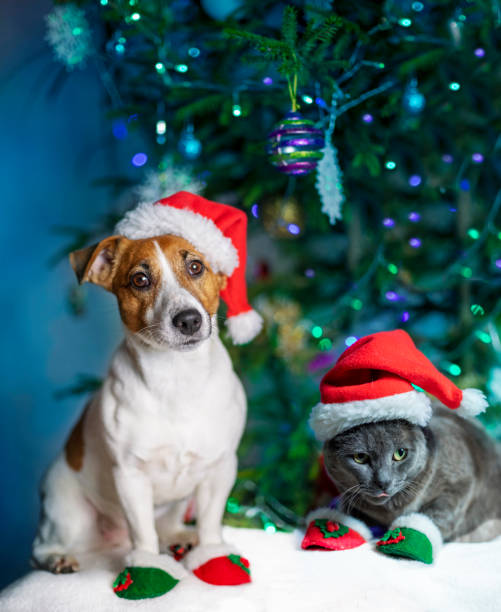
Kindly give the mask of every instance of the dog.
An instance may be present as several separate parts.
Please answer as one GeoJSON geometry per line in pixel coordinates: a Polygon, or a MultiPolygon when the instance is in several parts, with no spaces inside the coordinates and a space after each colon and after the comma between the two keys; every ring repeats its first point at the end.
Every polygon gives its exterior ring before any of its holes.
{"type": "Polygon", "coordinates": [[[194,549],[186,556],[186,566],[192,570],[213,558],[232,550],[222,539],[222,516],[237,473],[237,448],[246,422],[246,396],[218,332],[217,315],[220,293],[235,311],[235,300],[245,305],[233,320],[233,337],[238,336],[235,319],[244,321],[237,344],[258,334],[262,320],[247,304],[243,278],[245,262],[221,256],[226,251],[245,258],[245,214],[239,210],[183,191],[154,205],[141,205],[117,227],[122,231],[90,247],[71,253],[70,260],[78,281],[97,284],[115,295],[126,335],[111,360],[109,371],[99,391],[91,398],[62,451],[49,470],[41,486],[42,514],[33,547],[33,562],[39,567],[59,574],[79,570],[79,554],[122,546],[130,548],[127,565],[155,564],[155,559],[175,545],[194,549]],[[184,519],[188,504],[194,498],[196,509],[196,527],[185,526],[184,519]],[[224,225],[230,216],[233,220],[229,229],[224,225]],[[182,230],[176,224],[181,212],[182,230]]]}

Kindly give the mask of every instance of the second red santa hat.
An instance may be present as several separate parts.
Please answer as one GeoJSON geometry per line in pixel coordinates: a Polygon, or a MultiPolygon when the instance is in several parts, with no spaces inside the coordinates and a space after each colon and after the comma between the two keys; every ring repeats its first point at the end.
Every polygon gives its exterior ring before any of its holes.
{"type": "Polygon", "coordinates": [[[438,371],[425,355],[419,351],[406,331],[398,330],[377,333],[361,338],[342,353],[335,366],[323,377],[320,386],[321,402],[313,408],[309,422],[318,439],[324,441],[358,425],[384,420],[403,419],[417,425],[424,426],[429,422],[432,414],[431,402],[427,395],[414,387],[419,387],[462,416],[474,416],[484,411],[487,406],[486,398],[480,390],[474,389],[461,390],[451,381],[438,371]]]}
{"type": "Polygon", "coordinates": [[[184,238],[203,254],[214,272],[221,272],[227,276],[227,287],[221,291],[221,296],[228,306],[227,317],[227,327],[234,344],[244,344],[253,339],[261,330],[262,320],[259,314],[248,304],[245,274],[247,252],[246,243],[247,217],[244,211],[228,205],[211,201],[192,193],[182,191],[154,203],[141,203],[134,209],[128,212],[115,228],[116,233],[131,239],[142,239],[167,234],[173,234],[184,238]]]}

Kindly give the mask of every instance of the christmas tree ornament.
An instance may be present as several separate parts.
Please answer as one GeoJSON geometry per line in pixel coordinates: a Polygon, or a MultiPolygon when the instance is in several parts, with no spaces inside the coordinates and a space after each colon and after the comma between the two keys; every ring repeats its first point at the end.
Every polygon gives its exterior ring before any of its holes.
{"type": "Polygon", "coordinates": [[[278,122],[268,136],[267,152],[271,162],[280,172],[290,175],[305,175],[314,170],[323,155],[321,150],[324,146],[324,137],[322,131],[316,127],[313,121],[305,119],[296,109],[288,112],[284,119],[278,122]]]}
{"type": "Polygon", "coordinates": [[[264,201],[262,207],[262,218],[263,224],[268,233],[273,236],[279,238],[293,239],[300,235],[303,224],[303,215],[300,207],[296,199],[292,197],[286,198],[276,197],[264,201]]]}
{"type": "Polygon", "coordinates": [[[176,165],[171,156],[167,156],[161,161],[157,170],[147,172],[143,183],[134,189],[135,195],[140,202],[153,202],[169,196],[179,191],[188,191],[195,194],[201,194],[206,184],[194,175],[190,168],[183,166],[176,165]]]}
{"type": "Polygon", "coordinates": [[[192,161],[198,158],[202,151],[202,144],[196,137],[194,133],[194,127],[192,123],[189,123],[181,134],[178,144],[178,149],[185,159],[192,161]]]}
{"type": "Polygon", "coordinates": [[[242,0],[201,0],[201,4],[205,12],[214,19],[220,21],[224,20],[239,8],[242,6],[242,0]]]}
{"type": "Polygon", "coordinates": [[[330,223],[334,225],[337,219],[342,219],[341,207],[344,201],[342,181],[342,172],[339,166],[338,160],[337,151],[332,142],[332,135],[334,130],[336,117],[336,99],[332,99],[331,112],[329,126],[325,134],[325,138],[326,144],[323,150],[323,157],[318,163],[317,169],[316,188],[320,197],[322,205],[322,210],[329,218],[330,223]]]}
{"type": "Polygon", "coordinates": [[[165,571],[161,569],[153,567],[126,567],[117,577],[113,584],[113,590],[117,596],[124,599],[135,600],[159,597],[163,595],[174,588],[179,581],[165,571]]]}
{"type": "Polygon", "coordinates": [[[91,54],[91,37],[89,25],[87,19],[83,10],[73,3],[64,4],[56,7],[46,16],[46,39],[52,48],[56,58],[64,64],[68,70],[72,70],[76,67],[83,67],[87,59],[91,54]]]}
{"type": "Polygon", "coordinates": [[[426,105],[426,100],[423,94],[418,90],[418,83],[416,78],[412,78],[407,85],[403,95],[402,103],[404,108],[409,114],[416,115],[420,114],[426,105]]]}

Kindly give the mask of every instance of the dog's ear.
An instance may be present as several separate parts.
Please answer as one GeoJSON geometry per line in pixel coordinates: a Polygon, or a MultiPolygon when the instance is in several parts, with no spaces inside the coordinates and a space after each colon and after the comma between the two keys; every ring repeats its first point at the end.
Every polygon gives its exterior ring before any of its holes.
{"type": "Polygon", "coordinates": [[[112,281],[118,260],[119,247],[122,242],[128,240],[122,236],[111,236],[94,245],[72,252],[69,256],[70,262],[80,284],[86,282],[90,282],[102,286],[107,290],[111,290],[112,281]]]}
{"type": "Polygon", "coordinates": [[[217,275],[219,283],[219,291],[226,289],[227,285],[227,280],[228,280],[226,275],[220,272],[218,272],[217,275]]]}

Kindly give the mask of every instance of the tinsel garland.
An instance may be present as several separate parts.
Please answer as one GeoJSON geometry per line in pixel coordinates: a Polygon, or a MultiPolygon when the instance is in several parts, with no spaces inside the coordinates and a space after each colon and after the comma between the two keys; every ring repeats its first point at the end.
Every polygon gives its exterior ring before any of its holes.
{"type": "Polygon", "coordinates": [[[91,37],[90,28],[87,19],[83,10],[74,4],[68,4],[60,6],[56,6],[45,18],[47,28],[46,35],[46,39],[52,48],[57,59],[63,63],[69,71],[78,66],[83,67],[87,58],[91,55],[91,37]]]}

